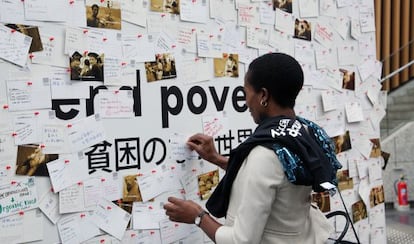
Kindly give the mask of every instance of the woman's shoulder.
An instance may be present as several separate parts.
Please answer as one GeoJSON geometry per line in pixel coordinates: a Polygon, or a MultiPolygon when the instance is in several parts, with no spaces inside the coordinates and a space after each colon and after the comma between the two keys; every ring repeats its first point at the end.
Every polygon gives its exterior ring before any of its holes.
{"type": "Polygon", "coordinates": [[[270,171],[274,172],[276,171],[282,173],[283,173],[283,169],[281,163],[274,150],[268,148],[264,146],[258,145],[253,148],[248,155],[246,161],[246,162],[251,165],[247,167],[251,167],[257,169],[255,170],[259,170],[263,169],[266,170],[270,169],[270,171]]]}

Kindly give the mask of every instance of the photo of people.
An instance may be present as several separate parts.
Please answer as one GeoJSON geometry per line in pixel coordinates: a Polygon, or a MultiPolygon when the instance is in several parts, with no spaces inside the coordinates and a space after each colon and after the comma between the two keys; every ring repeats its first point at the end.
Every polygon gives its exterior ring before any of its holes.
{"type": "Polygon", "coordinates": [[[300,39],[308,41],[311,41],[311,23],[306,20],[301,20],[297,18],[295,20],[294,34],[294,38],[300,39]]]}
{"type": "Polygon", "coordinates": [[[329,192],[315,192],[313,193],[312,194],[312,202],[316,203],[319,208],[322,212],[330,212],[330,199],[329,192]]]}
{"type": "Polygon", "coordinates": [[[381,156],[381,152],[380,139],[378,138],[373,138],[369,140],[373,143],[372,149],[370,155],[370,157],[375,158],[379,157],[381,156]]]}
{"type": "Polygon", "coordinates": [[[174,14],[180,14],[179,1],[180,0],[151,0],[150,10],[152,11],[169,13],[174,14]]]}
{"type": "Polygon", "coordinates": [[[145,62],[145,66],[147,79],[148,82],[158,81],[156,80],[172,79],[177,77],[176,71],[175,60],[173,55],[168,53],[163,53],[165,54],[157,54],[156,57],[156,61],[154,62],[145,62]]]}
{"type": "Polygon", "coordinates": [[[377,205],[383,203],[385,199],[384,194],[384,190],[383,185],[379,186],[378,186],[371,189],[369,197],[370,201],[370,207],[372,208],[377,205]]]}
{"type": "Polygon", "coordinates": [[[352,148],[351,143],[349,132],[347,130],[345,134],[334,137],[332,139],[334,142],[335,146],[335,150],[336,154],[349,150],[352,148]]]}
{"type": "Polygon", "coordinates": [[[277,10],[275,9],[277,8],[283,11],[290,13],[292,13],[292,1],[294,0],[273,0],[273,10],[277,10]]]}
{"type": "Polygon", "coordinates": [[[87,26],[91,27],[100,28],[114,29],[121,30],[121,8],[120,1],[106,0],[86,0],[86,6],[87,26]]]}
{"type": "Polygon", "coordinates": [[[353,179],[349,177],[349,171],[347,170],[346,170],[337,171],[338,188],[342,191],[343,190],[348,190],[353,189],[353,179]]]}
{"type": "Polygon", "coordinates": [[[359,221],[360,220],[367,218],[368,216],[366,207],[362,200],[360,200],[352,205],[352,209],[353,223],[355,223],[359,221]]]}
{"type": "Polygon", "coordinates": [[[19,145],[17,150],[16,173],[17,175],[38,176],[49,176],[49,173],[46,164],[51,161],[58,159],[58,154],[43,154],[40,146],[36,144],[27,144],[25,145],[19,145]]]}
{"type": "Polygon", "coordinates": [[[43,50],[43,46],[41,40],[38,27],[36,26],[25,25],[19,24],[6,24],[6,26],[15,30],[22,33],[23,34],[32,37],[32,41],[29,49],[29,53],[41,51],[43,50]]]}
{"type": "Polygon", "coordinates": [[[239,65],[238,54],[231,54],[223,53],[223,57],[221,58],[214,58],[214,71],[215,77],[238,77],[239,75],[239,68],[238,70],[239,65]]]}
{"type": "Polygon", "coordinates": [[[214,189],[218,184],[219,180],[219,174],[218,170],[215,170],[210,172],[202,174],[198,176],[198,183],[200,196],[201,200],[207,200],[210,196],[212,193],[214,189]]]}
{"type": "Polygon", "coordinates": [[[136,180],[137,175],[126,175],[128,176],[124,176],[123,187],[123,194],[122,201],[125,202],[142,202],[142,199],[138,184],[137,179],[136,180]]]}
{"type": "Polygon", "coordinates": [[[104,81],[104,54],[97,55],[99,54],[92,52],[87,53],[86,51],[83,55],[80,52],[76,51],[70,56],[70,62],[71,80],[92,81],[104,81]]]}
{"type": "Polygon", "coordinates": [[[351,90],[355,90],[355,72],[350,71],[345,69],[339,69],[343,76],[342,88],[345,89],[351,90]]]}

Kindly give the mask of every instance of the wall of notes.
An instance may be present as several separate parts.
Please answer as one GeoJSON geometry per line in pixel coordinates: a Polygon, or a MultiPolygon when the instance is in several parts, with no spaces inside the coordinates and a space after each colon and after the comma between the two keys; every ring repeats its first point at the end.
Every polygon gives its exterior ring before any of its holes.
{"type": "MultiPolygon", "coordinates": [[[[379,122],[385,115],[386,95],[380,89],[381,64],[376,58],[373,0],[264,0],[42,0],[8,1],[2,0],[0,6],[0,243],[36,242],[41,243],[197,243],[209,242],[208,238],[195,226],[174,223],[168,220],[162,207],[168,196],[177,196],[204,204],[225,172],[202,160],[185,146],[186,138],[193,133],[202,132],[213,136],[219,153],[226,155],[253,132],[255,125],[246,106],[243,88],[244,73],[252,59],[267,52],[283,52],[294,56],[302,65],[305,75],[305,85],[297,99],[296,114],[319,123],[335,141],[338,158],[344,167],[338,172],[339,186],[361,243],[385,243],[385,221],[379,122]]],[[[312,195],[324,213],[345,209],[338,196],[312,195]]],[[[337,234],[344,228],[344,221],[332,218],[337,234]]],[[[345,239],[355,241],[356,237],[350,228],[345,239]]]]}

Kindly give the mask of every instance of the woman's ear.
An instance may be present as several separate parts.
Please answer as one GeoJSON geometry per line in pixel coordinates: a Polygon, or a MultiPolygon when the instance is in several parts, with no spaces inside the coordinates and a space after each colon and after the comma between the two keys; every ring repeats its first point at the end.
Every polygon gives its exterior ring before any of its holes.
{"type": "Polygon", "coordinates": [[[269,102],[270,96],[269,92],[267,88],[261,88],[262,98],[261,96],[261,101],[264,101],[269,102]]]}

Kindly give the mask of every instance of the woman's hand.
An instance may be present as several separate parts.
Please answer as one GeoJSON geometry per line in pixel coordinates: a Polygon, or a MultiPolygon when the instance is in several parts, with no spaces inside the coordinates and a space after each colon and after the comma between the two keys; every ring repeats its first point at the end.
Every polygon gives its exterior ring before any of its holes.
{"type": "Polygon", "coordinates": [[[194,224],[195,219],[202,210],[201,206],[194,202],[189,200],[185,200],[173,197],[169,197],[167,201],[170,201],[163,206],[166,211],[166,215],[169,216],[170,221],[180,222],[190,224],[194,224]]]}
{"type": "Polygon", "coordinates": [[[195,150],[199,155],[202,158],[224,169],[226,169],[228,160],[227,158],[219,154],[216,149],[213,141],[213,137],[205,135],[206,134],[197,133],[189,138],[187,142],[187,144],[190,148],[191,150],[195,150]]]}

